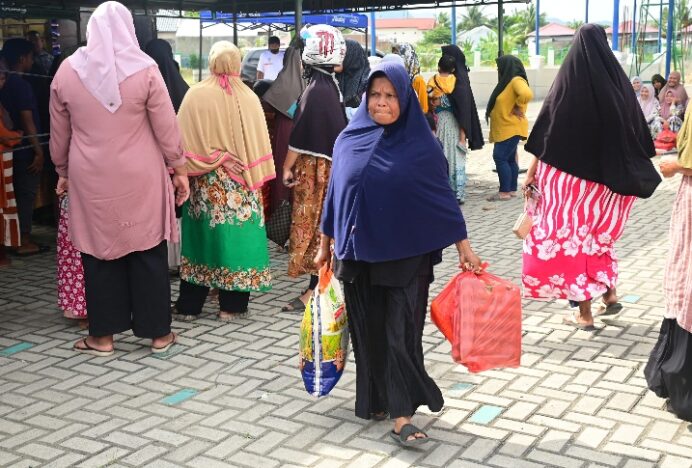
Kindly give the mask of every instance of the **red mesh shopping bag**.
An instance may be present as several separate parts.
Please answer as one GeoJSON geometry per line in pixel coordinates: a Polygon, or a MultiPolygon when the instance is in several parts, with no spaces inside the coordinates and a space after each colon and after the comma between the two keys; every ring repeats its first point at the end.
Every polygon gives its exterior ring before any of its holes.
{"type": "Polygon", "coordinates": [[[518,286],[485,271],[481,273],[463,272],[457,275],[433,301],[431,314],[433,321],[452,345],[452,356],[455,362],[465,365],[471,373],[495,368],[516,367],[520,366],[522,316],[520,291],[518,286]]]}

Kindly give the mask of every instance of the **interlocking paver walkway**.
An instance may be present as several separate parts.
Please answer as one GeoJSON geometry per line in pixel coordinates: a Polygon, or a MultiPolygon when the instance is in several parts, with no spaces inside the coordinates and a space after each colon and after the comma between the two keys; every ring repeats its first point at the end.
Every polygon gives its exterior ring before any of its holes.
{"type": "MultiPolygon", "coordinates": [[[[403,450],[388,437],[389,423],[364,422],[354,417],[354,364],[351,357],[342,380],[328,398],[314,399],[304,391],[297,366],[299,314],[279,312],[280,307],[306,283],[285,276],[286,257],[277,250],[271,251],[276,280],[273,291],[253,298],[249,315],[224,324],[213,316],[216,304],[209,304],[203,317],[192,323],[173,323],[181,339],[173,351],[162,359],[151,355],[146,343],[128,335],[118,336],[117,353],[106,359],[74,354],[69,347],[84,333],[62,318],[55,304],[54,256],[49,254],[17,261],[11,269],[0,271],[0,466],[244,467],[306,466],[323,467],[415,466],[436,467],[647,467],[686,468],[692,466],[692,430],[663,409],[664,402],[648,391],[641,371],[656,338],[662,312],[661,280],[666,255],[669,213],[679,178],[664,183],[652,199],[637,202],[625,234],[618,246],[622,276],[619,290],[628,300],[623,314],[596,333],[574,331],[560,322],[566,303],[524,301],[523,367],[471,375],[451,361],[448,345],[432,323],[425,327],[424,341],[427,368],[443,390],[446,406],[440,414],[419,413],[414,420],[436,440],[419,450],[403,450]]],[[[489,204],[483,200],[497,187],[489,148],[469,157],[469,196],[464,210],[472,243],[494,273],[519,281],[522,244],[510,232],[522,202],[489,204]]],[[[437,270],[434,295],[457,270],[455,254],[450,250],[437,270]]],[[[48,240],[55,233],[43,229],[48,240]]]]}

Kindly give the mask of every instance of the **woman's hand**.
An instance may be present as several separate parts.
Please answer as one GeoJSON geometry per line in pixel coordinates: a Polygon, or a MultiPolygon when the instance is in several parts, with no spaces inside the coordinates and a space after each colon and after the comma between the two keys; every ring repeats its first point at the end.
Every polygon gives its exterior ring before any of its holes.
{"type": "Polygon", "coordinates": [[[674,175],[678,173],[681,167],[677,161],[662,161],[659,166],[662,175],[667,178],[673,177],[674,175]]]}
{"type": "Polygon", "coordinates": [[[189,185],[189,181],[187,175],[183,175],[175,174],[172,178],[172,182],[175,188],[175,201],[177,206],[181,206],[188,199],[190,194],[189,185]]]}
{"type": "Polygon", "coordinates": [[[321,233],[320,238],[320,245],[318,249],[317,253],[314,259],[314,263],[318,270],[322,269],[325,265],[329,268],[331,268],[331,239],[327,236],[321,233]]]}
{"type": "Polygon", "coordinates": [[[58,196],[62,196],[67,194],[69,186],[68,178],[66,177],[59,177],[56,188],[56,193],[58,196]]]}
{"type": "Polygon", "coordinates": [[[223,167],[224,167],[233,173],[237,175],[241,174],[246,168],[242,161],[235,156],[229,155],[229,159],[223,163],[223,167]]]}
{"type": "Polygon", "coordinates": [[[469,242],[466,238],[465,240],[457,242],[456,245],[459,255],[459,267],[466,271],[472,271],[479,274],[482,270],[482,262],[472,249],[469,242]]]}
{"type": "Polygon", "coordinates": [[[459,265],[462,270],[467,271],[472,271],[475,273],[480,273],[482,270],[482,262],[480,258],[469,248],[469,252],[464,252],[459,254],[459,265]]]}
{"type": "Polygon", "coordinates": [[[297,181],[294,177],[293,170],[290,168],[284,168],[283,171],[283,184],[287,187],[291,188],[297,185],[297,181]]]}
{"type": "Polygon", "coordinates": [[[314,259],[314,264],[318,270],[322,269],[325,265],[329,268],[331,268],[331,253],[328,247],[326,249],[322,248],[318,249],[317,253],[314,259]]]}
{"type": "Polygon", "coordinates": [[[525,114],[524,113],[519,107],[520,106],[515,105],[512,110],[511,113],[521,119],[523,119],[525,118],[525,114]]]}

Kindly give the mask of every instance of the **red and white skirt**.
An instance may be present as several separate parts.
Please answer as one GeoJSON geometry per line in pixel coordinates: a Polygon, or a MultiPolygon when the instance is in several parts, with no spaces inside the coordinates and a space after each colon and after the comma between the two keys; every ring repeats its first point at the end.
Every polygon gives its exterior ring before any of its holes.
{"type": "Polygon", "coordinates": [[[610,288],[615,287],[618,277],[618,270],[614,244],[621,236],[630,213],[635,197],[616,194],[604,185],[575,177],[539,161],[536,176],[536,184],[541,194],[537,202],[533,228],[523,243],[523,289],[525,297],[544,299],[565,299],[575,301],[585,301],[602,295],[610,288]]]}

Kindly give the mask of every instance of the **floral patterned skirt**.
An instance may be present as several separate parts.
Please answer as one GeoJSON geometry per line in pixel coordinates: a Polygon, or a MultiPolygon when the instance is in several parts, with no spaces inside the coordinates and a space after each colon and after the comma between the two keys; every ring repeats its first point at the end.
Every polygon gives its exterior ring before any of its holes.
{"type": "Polygon", "coordinates": [[[523,242],[523,284],[525,297],[549,299],[566,299],[576,301],[585,301],[599,296],[616,285],[618,276],[617,261],[614,250],[614,243],[621,237],[635,197],[615,194],[604,185],[575,177],[539,161],[536,176],[536,185],[541,193],[534,215],[534,226],[523,242]]]}
{"type": "Polygon", "coordinates": [[[73,245],[69,238],[68,228],[69,224],[68,215],[68,197],[64,196],[60,201],[60,217],[57,236],[57,275],[58,305],[63,311],[64,317],[71,319],[87,319],[87,311],[85,295],[84,274],[81,253],[73,245]]]}
{"type": "Polygon", "coordinates": [[[320,241],[319,223],[321,219],[323,203],[326,195],[331,166],[331,161],[324,158],[301,154],[298,158],[294,170],[294,175],[299,183],[294,187],[291,231],[289,243],[289,256],[288,275],[294,277],[306,274],[318,274],[313,261],[319,247],[320,241]]]}
{"type": "Polygon", "coordinates": [[[190,178],[190,198],[183,208],[181,261],[180,278],[192,284],[230,291],[268,291],[271,287],[271,275],[263,209],[259,190],[252,191],[230,178],[223,167],[204,175],[190,178]]]}

